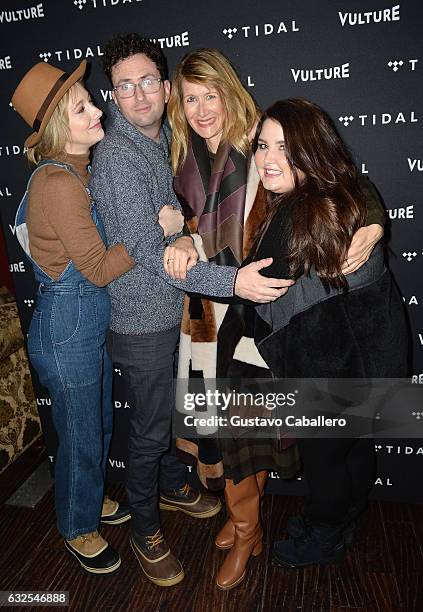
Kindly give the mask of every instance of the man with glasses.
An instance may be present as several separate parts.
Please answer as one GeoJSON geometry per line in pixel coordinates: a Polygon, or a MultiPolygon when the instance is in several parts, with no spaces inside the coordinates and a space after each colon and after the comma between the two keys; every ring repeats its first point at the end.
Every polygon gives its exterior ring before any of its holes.
{"type": "MultiPolygon", "coordinates": [[[[177,218],[178,230],[182,228],[180,205],[172,189],[172,177],[169,161],[170,130],[161,123],[170,92],[170,84],[167,78],[165,57],[157,45],[135,34],[116,37],[105,46],[103,61],[105,70],[113,85],[113,101],[109,104],[106,135],[95,153],[90,187],[104,223],[109,245],[122,242],[139,265],[109,285],[112,306],[108,345],[113,361],[120,364],[129,395],[130,417],[126,487],[132,518],[131,545],[145,575],[158,586],[170,586],[179,582],[184,576],[180,561],[171,554],[160,529],[159,504],[162,509],[179,510],[193,517],[204,518],[213,516],[219,512],[221,505],[219,498],[193,490],[186,482],[186,466],[168,451],[171,437],[171,413],[174,403],[173,374],[184,295],[182,289],[188,288],[180,281],[165,280],[161,257],[157,256],[157,244],[163,245],[163,231],[158,221],[159,213],[165,204],[170,205],[168,211],[177,218]],[[139,245],[140,237],[143,249],[134,254],[135,245],[139,245]]],[[[215,286],[208,286],[216,295],[220,295],[217,280],[215,286]]],[[[196,292],[202,281],[199,277],[196,281],[196,292]]]]}

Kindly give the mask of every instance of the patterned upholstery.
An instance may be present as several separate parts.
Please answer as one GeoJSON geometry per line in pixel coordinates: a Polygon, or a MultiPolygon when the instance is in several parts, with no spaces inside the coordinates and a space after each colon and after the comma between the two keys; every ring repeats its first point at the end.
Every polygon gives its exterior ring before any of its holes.
{"type": "Polygon", "coordinates": [[[4,289],[0,287],[0,473],[37,438],[41,435],[41,429],[25,348],[16,305],[11,296],[4,289]]]}

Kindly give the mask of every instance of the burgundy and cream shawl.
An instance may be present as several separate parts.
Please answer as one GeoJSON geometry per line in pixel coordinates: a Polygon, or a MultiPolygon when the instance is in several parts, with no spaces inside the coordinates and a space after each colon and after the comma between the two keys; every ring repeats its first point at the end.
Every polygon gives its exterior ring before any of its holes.
{"type": "MultiPolygon", "coordinates": [[[[202,259],[212,261],[220,265],[231,265],[239,267],[251,246],[256,228],[260,225],[265,213],[265,198],[263,189],[259,188],[259,181],[255,166],[250,156],[246,157],[222,141],[212,161],[204,140],[191,130],[187,158],[180,173],[174,180],[174,187],[182,206],[186,220],[202,259]]],[[[197,296],[189,296],[185,301],[179,352],[178,384],[186,384],[186,391],[198,390],[199,380],[206,381],[216,379],[217,341],[218,331],[228,306],[197,296]]],[[[215,490],[224,487],[224,471],[213,428],[205,428],[198,432],[203,435],[197,439],[177,439],[176,443],[179,454],[187,463],[195,466],[200,479],[203,485],[215,490]]],[[[237,356],[252,364],[267,368],[257,351],[252,338],[244,339],[244,346],[238,348],[243,355],[237,356]]]]}

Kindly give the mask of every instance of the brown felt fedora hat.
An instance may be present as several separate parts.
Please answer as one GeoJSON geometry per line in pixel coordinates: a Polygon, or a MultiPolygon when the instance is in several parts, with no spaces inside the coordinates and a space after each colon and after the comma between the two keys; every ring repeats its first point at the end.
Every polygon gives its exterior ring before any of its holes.
{"type": "Polygon", "coordinates": [[[11,101],[14,108],[29,125],[35,130],[25,141],[25,146],[29,149],[38,143],[57,105],[66,92],[84,75],[88,63],[84,59],[73,73],[68,73],[45,62],[37,63],[27,72],[20,82],[14,93],[11,101]]]}

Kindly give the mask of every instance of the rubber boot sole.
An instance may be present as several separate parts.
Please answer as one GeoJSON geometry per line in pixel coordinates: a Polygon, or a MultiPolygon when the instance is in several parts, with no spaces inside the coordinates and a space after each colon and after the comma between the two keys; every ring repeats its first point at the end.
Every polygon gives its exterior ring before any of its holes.
{"type": "Polygon", "coordinates": [[[181,506],[176,506],[168,503],[160,498],[159,507],[161,510],[176,511],[180,511],[189,516],[196,518],[203,519],[210,518],[218,514],[223,506],[219,500],[215,507],[211,509],[201,513],[189,511],[189,506],[185,507],[181,506]]]}
{"type": "MultiPolygon", "coordinates": [[[[105,568],[94,568],[87,565],[81,559],[73,548],[65,542],[65,546],[68,551],[76,558],[79,563],[87,572],[99,575],[104,575],[113,573],[117,571],[121,565],[121,558],[113,565],[109,567],[105,568]]],[[[87,563],[89,560],[87,557],[87,563]]]]}
{"type": "Polygon", "coordinates": [[[129,514],[122,517],[113,520],[113,515],[110,515],[110,517],[105,516],[101,518],[101,524],[108,525],[119,525],[124,523],[130,520],[131,519],[131,515],[129,514]]]}
{"type": "Polygon", "coordinates": [[[136,553],[134,545],[131,539],[130,545],[139,564],[141,569],[144,574],[151,582],[157,586],[164,587],[170,587],[175,585],[182,581],[185,576],[183,568],[181,572],[172,578],[168,579],[162,579],[153,577],[148,574],[144,568],[136,553]]]}

